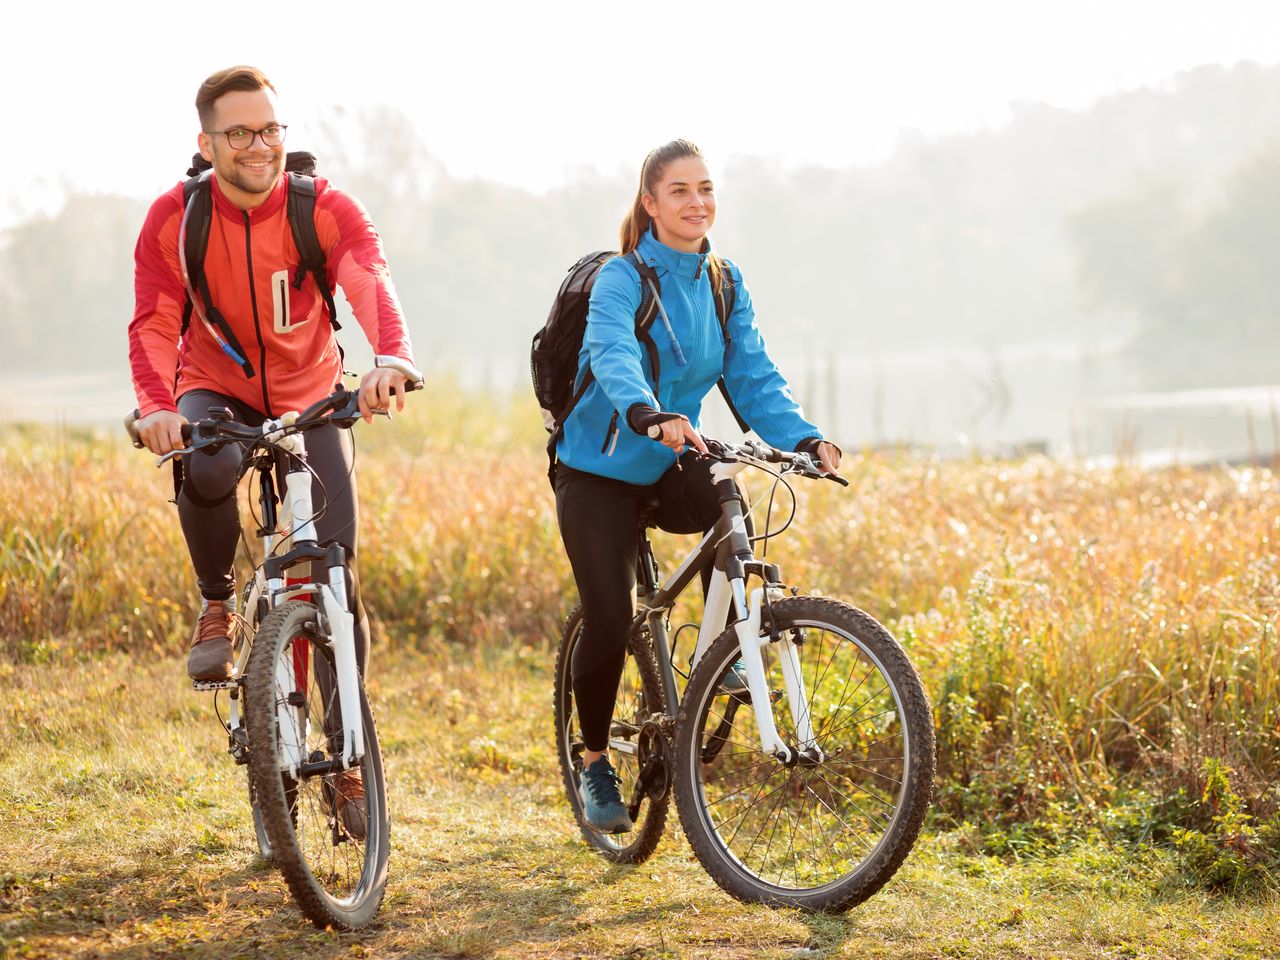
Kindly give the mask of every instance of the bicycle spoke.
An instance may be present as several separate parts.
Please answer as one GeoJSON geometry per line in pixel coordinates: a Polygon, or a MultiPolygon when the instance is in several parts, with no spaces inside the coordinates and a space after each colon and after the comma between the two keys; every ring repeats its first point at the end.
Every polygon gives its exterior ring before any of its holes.
{"type": "Polygon", "coordinates": [[[865,717],[852,717],[836,726],[830,731],[822,735],[824,739],[833,737],[837,731],[847,728],[851,724],[858,722],[864,724],[879,717],[898,712],[895,706],[865,717]]]}
{"type": "Polygon", "coordinates": [[[870,853],[874,848],[863,840],[860,833],[853,828],[824,800],[806,783],[804,786],[815,798],[821,806],[825,807],[831,814],[837,820],[844,826],[847,831],[861,841],[870,853]]]}
{"type": "Polygon", "coordinates": [[[844,800],[852,807],[863,817],[877,827],[886,828],[891,821],[886,819],[882,825],[877,819],[877,815],[869,813],[866,811],[854,801],[834,786],[815,767],[815,774],[831,791],[844,800]]]}
{"type": "Polygon", "coordinates": [[[773,756],[760,761],[761,762],[738,767],[712,777],[703,777],[701,781],[705,784],[716,782],[728,777],[756,770],[765,765],[778,766],[779,762],[773,756]]]}
{"type": "Polygon", "coordinates": [[[853,785],[869,796],[891,809],[895,808],[896,804],[881,797],[873,791],[860,783],[834,769],[828,768],[828,772],[844,780],[853,785]]]}

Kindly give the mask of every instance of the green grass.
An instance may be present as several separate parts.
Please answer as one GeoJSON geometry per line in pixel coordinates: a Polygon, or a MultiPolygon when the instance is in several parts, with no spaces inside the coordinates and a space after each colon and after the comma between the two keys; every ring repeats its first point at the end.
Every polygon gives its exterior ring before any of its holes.
{"type": "Polygon", "coordinates": [[[208,695],[190,692],[177,660],[139,662],[118,655],[89,664],[6,669],[6,737],[0,750],[0,790],[10,814],[0,837],[0,956],[61,957],[686,957],[1263,958],[1280,942],[1280,903],[1270,894],[1222,897],[1185,884],[1170,849],[1081,845],[1070,854],[1010,860],[982,854],[970,829],[928,834],[895,879],[877,896],[844,917],[817,917],[738,904],[709,881],[674,828],[652,861],[635,869],[610,866],[590,852],[578,835],[561,790],[551,741],[549,652],[539,644],[484,654],[447,646],[424,653],[402,649],[377,651],[371,688],[384,745],[393,820],[391,879],[379,921],[361,934],[321,933],[302,920],[277,874],[256,861],[242,770],[225,755],[208,695]]]}

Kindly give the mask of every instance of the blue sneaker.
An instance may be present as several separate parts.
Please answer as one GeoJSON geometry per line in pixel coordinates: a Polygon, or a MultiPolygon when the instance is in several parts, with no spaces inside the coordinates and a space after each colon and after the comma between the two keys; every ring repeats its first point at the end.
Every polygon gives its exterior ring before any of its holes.
{"type": "Polygon", "coordinates": [[[618,787],[621,781],[606,757],[602,757],[583,770],[579,780],[584,802],[584,814],[587,826],[597,833],[614,834],[630,832],[633,828],[633,823],[623,802],[618,787]]]}
{"type": "Polygon", "coordinates": [[[733,665],[721,681],[717,690],[717,695],[749,695],[749,689],[747,677],[743,663],[740,658],[733,665]]]}

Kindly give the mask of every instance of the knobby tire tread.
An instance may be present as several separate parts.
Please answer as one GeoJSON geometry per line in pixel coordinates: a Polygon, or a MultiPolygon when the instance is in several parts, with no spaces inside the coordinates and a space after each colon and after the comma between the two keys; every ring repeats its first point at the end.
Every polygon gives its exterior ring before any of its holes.
{"type": "Polygon", "coordinates": [[[372,804],[384,838],[376,871],[377,880],[368,897],[349,912],[336,909],[314,876],[297,841],[276,762],[275,724],[275,665],[285,642],[306,632],[298,629],[298,620],[316,621],[317,612],[311,604],[292,600],[272,610],[260,625],[246,672],[246,710],[253,721],[249,725],[250,771],[271,845],[273,865],[279,868],[304,915],[317,927],[350,930],[362,929],[375,918],[385,893],[389,826],[386,810],[385,782],[377,733],[362,681],[358,684],[365,731],[364,767],[367,791],[378,790],[381,802],[372,804]]]}
{"type": "Polygon", "coordinates": [[[739,656],[740,649],[735,631],[731,626],[715,640],[693,674],[681,705],[676,725],[674,790],[678,814],[685,834],[699,862],[718,885],[736,899],[779,907],[793,907],[812,912],[841,913],[863,902],[880,890],[901,866],[915,843],[931,802],[935,761],[935,738],[930,701],[916,670],[896,639],[873,617],[847,603],[829,598],[795,597],[773,602],[772,608],[780,629],[796,619],[828,624],[856,637],[872,649],[892,678],[903,700],[904,721],[912,739],[912,762],[906,773],[909,785],[905,808],[892,829],[892,839],[853,874],[828,891],[814,894],[781,894],[764,889],[744,874],[745,869],[728,860],[701,815],[699,786],[689,774],[691,753],[699,749],[701,719],[694,715],[710,684],[718,682],[721,667],[739,656]]]}

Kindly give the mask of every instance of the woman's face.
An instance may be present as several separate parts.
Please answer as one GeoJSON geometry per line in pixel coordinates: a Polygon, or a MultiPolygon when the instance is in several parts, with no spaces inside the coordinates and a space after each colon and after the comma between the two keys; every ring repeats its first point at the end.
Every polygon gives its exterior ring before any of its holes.
{"type": "Polygon", "coordinates": [[[697,157],[685,157],[670,162],[662,173],[652,193],[643,194],[642,202],[646,211],[655,222],[658,239],[663,243],[682,252],[700,252],[705,238],[714,223],[716,208],[714,189],[705,160],[697,157]]]}

